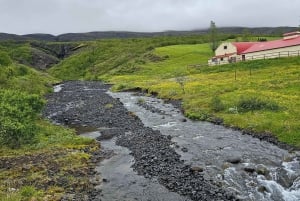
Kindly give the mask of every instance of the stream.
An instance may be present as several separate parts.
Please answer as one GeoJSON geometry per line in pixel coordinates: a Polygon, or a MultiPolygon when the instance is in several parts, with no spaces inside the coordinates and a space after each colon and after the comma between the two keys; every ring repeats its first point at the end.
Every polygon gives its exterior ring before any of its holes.
{"type": "MultiPolygon", "coordinates": [[[[130,155],[130,151],[126,148],[116,145],[115,139],[108,140],[101,140],[101,146],[104,151],[111,151],[115,154],[112,157],[103,161],[97,166],[96,171],[100,174],[104,181],[100,185],[95,188],[100,188],[102,193],[96,198],[102,201],[135,201],[133,200],[142,201],[164,201],[168,200],[177,201],[190,201],[190,199],[181,196],[175,193],[170,191],[158,183],[157,179],[147,179],[142,176],[138,175],[132,170],[131,166],[134,162],[134,158],[130,155]]],[[[101,128],[100,131],[87,132],[80,135],[87,137],[95,139],[101,135],[101,128]]]]}
{"type": "Polygon", "coordinates": [[[116,93],[109,92],[109,95],[120,100],[128,110],[135,113],[142,121],[147,126],[153,129],[158,130],[163,134],[172,136],[172,141],[176,142],[175,150],[187,164],[194,166],[203,167],[206,176],[217,181],[224,187],[236,192],[240,200],[292,201],[296,201],[300,200],[300,177],[299,152],[290,153],[286,150],[281,149],[274,145],[230,129],[226,128],[206,122],[191,121],[185,118],[180,111],[170,104],[166,104],[161,100],[156,98],[137,95],[128,92],[116,93]]]}
{"type": "Polygon", "coordinates": [[[170,201],[211,200],[226,200],[231,197],[220,189],[226,189],[226,192],[233,192],[239,200],[252,201],[300,201],[300,153],[295,151],[287,151],[269,143],[231,129],[205,122],[193,121],[185,118],[180,111],[172,105],[156,98],[128,92],[114,93],[107,91],[109,87],[97,82],[87,82],[73,81],[55,86],[53,94],[48,97],[48,101],[44,116],[59,124],[64,124],[74,128],[83,136],[100,140],[102,151],[114,154],[99,163],[96,169],[102,180],[101,184],[96,187],[101,192],[92,200],[111,201],[130,201],[134,200],[143,201],[170,201]]]}

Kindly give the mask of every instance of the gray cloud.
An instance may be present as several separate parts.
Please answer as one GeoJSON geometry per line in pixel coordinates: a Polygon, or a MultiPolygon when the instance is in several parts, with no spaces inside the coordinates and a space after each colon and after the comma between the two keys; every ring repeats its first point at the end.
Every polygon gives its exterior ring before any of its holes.
{"type": "Polygon", "coordinates": [[[203,0],[0,0],[0,32],[23,34],[30,33],[48,33],[57,34],[69,32],[105,31],[110,30],[137,31],[189,30],[209,27],[210,20],[214,20],[218,26],[247,26],[251,27],[262,26],[298,26],[300,22],[300,16],[299,12],[300,4],[300,0],[203,0]]]}

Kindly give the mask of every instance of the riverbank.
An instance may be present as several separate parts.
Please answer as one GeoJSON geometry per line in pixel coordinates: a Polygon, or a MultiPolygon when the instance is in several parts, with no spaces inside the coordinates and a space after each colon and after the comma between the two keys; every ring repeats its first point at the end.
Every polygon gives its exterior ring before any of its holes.
{"type": "Polygon", "coordinates": [[[195,121],[187,119],[183,116],[180,110],[160,99],[135,93],[121,92],[119,93],[109,93],[112,97],[119,98],[127,109],[135,113],[142,121],[147,126],[157,131],[166,136],[171,136],[172,140],[175,144],[174,149],[185,163],[202,170],[204,174],[207,178],[211,178],[221,186],[235,191],[241,200],[263,200],[270,201],[277,200],[294,201],[300,199],[299,182],[300,171],[299,164],[299,152],[290,152],[272,144],[244,134],[239,131],[210,123],[201,121],[195,121]]]}
{"type": "Polygon", "coordinates": [[[213,180],[205,178],[202,170],[193,168],[182,161],[172,146],[171,136],[164,136],[158,131],[145,127],[138,117],[133,113],[128,111],[120,101],[111,97],[106,92],[109,87],[98,82],[84,82],[74,81],[61,84],[62,90],[58,92],[51,94],[47,97],[48,101],[44,114],[55,122],[64,124],[73,127],[77,125],[92,128],[101,129],[102,137],[109,138],[116,136],[118,138],[117,144],[125,146],[132,152],[135,160],[133,167],[137,172],[147,178],[156,179],[171,191],[189,197],[193,200],[235,200],[235,196],[230,192],[216,185],[213,180]]]}
{"type": "MultiPolygon", "coordinates": [[[[213,114],[210,114],[208,119],[207,117],[204,121],[212,123],[216,125],[220,125],[225,127],[231,129],[241,132],[242,134],[251,136],[260,140],[268,142],[273,144],[283,149],[288,150],[291,152],[300,150],[300,147],[295,146],[281,141],[273,134],[269,132],[260,132],[247,128],[243,128],[231,125],[226,124],[222,118],[215,117],[213,114]]],[[[147,90],[142,89],[138,87],[136,88],[126,90],[122,90],[122,92],[130,92],[136,95],[145,96],[149,96],[149,93],[152,97],[156,98],[159,98],[159,94],[156,92],[150,92],[147,90]]],[[[180,110],[183,115],[185,113],[183,105],[182,100],[163,99],[165,103],[169,103],[173,105],[176,108],[180,110]]],[[[139,104],[146,109],[155,112],[155,108],[152,108],[148,105],[141,101],[139,104]]]]}

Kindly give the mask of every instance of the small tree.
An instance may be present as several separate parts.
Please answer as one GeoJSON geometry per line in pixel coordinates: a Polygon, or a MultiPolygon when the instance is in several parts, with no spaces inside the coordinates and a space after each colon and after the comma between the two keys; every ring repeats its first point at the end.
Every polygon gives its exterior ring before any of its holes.
{"type": "Polygon", "coordinates": [[[180,86],[181,89],[183,94],[185,94],[185,84],[187,80],[188,79],[184,76],[179,75],[179,76],[176,77],[175,80],[180,86]]]}
{"type": "Polygon", "coordinates": [[[242,37],[242,41],[245,42],[246,42],[250,41],[250,37],[251,35],[249,31],[250,30],[246,28],[244,29],[243,30],[242,37]]]}
{"type": "Polygon", "coordinates": [[[214,21],[211,21],[210,24],[210,45],[213,52],[216,50],[219,45],[219,39],[216,25],[214,21]]]}
{"type": "Polygon", "coordinates": [[[187,80],[187,77],[183,74],[185,73],[179,72],[177,72],[175,76],[177,77],[175,77],[175,81],[178,85],[179,83],[179,85],[181,89],[183,94],[185,94],[185,84],[187,80]]]}

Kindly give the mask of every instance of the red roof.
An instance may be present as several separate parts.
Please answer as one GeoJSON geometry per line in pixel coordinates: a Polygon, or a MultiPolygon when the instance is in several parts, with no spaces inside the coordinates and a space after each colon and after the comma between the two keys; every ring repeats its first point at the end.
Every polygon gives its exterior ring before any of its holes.
{"type": "Polygon", "coordinates": [[[268,50],[275,49],[300,45],[300,36],[290,39],[283,39],[265,42],[246,43],[233,43],[237,48],[237,54],[242,54],[256,52],[268,50]]]}
{"type": "Polygon", "coordinates": [[[243,52],[255,44],[259,42],[234,42],[233,44],[237,49],[237,54],[239,54],[243,52]]]}

